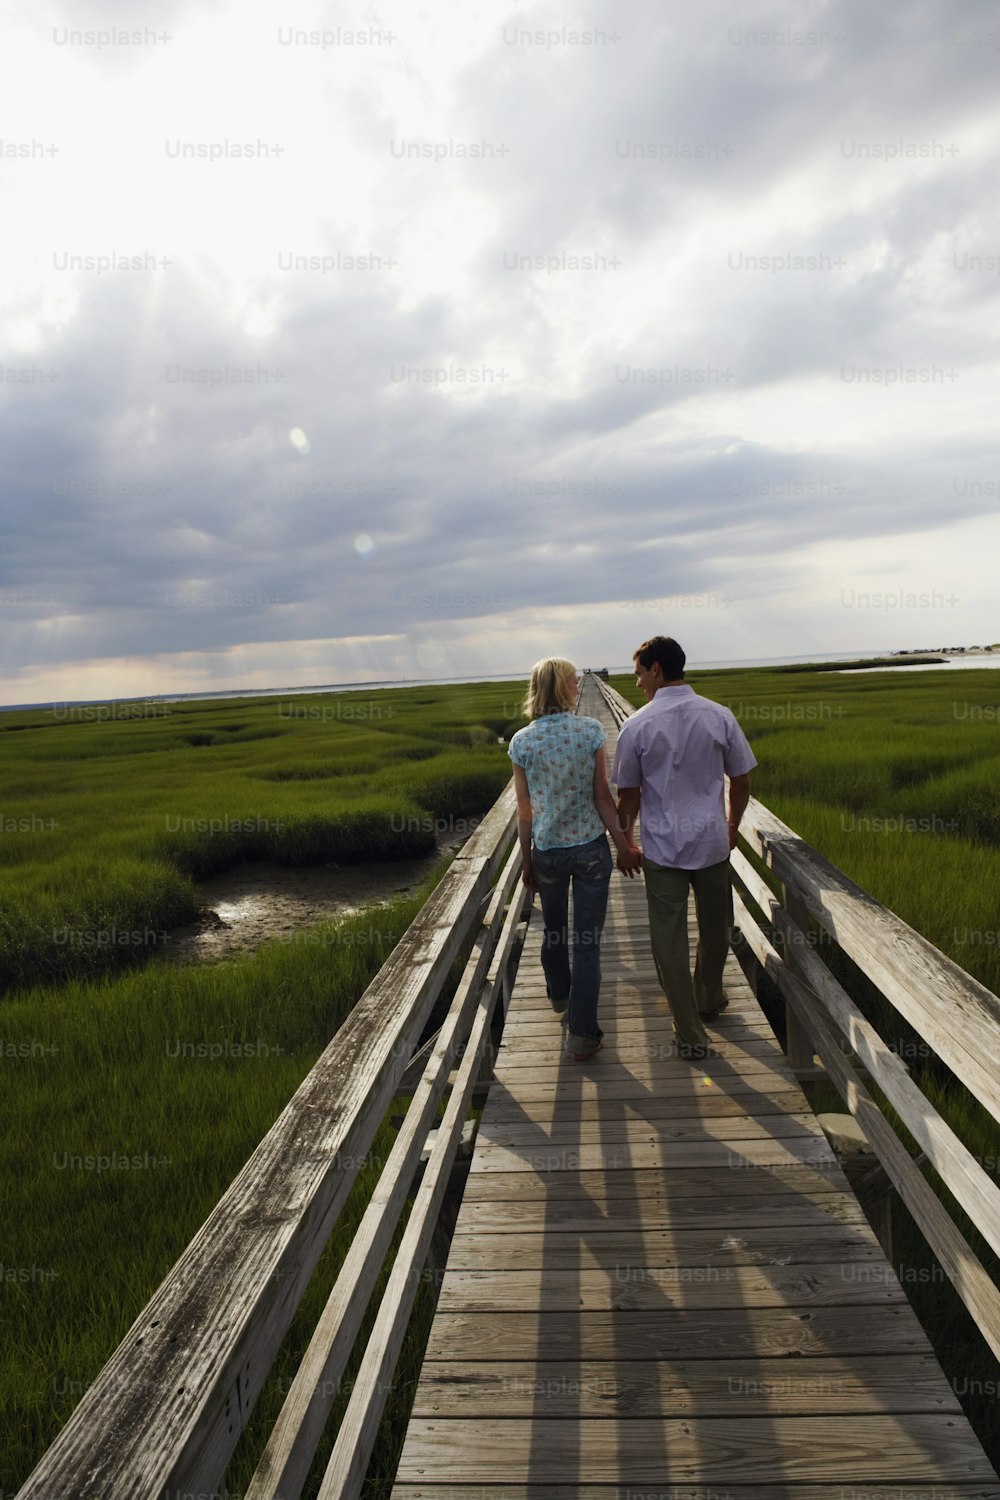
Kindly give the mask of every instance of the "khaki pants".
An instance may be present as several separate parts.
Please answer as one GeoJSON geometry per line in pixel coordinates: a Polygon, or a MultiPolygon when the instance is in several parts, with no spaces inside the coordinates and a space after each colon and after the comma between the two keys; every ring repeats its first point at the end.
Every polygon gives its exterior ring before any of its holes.
{"type": "Polygon", "coordinates": [[[708,1045],[710,1041],[699,1013],[713,1011],[721,1002],[723,970],[729,947],[729,932],[733,919],[729,859],[701,869],[688,870],[658,865],[645,858],[643,868],[649,917],[651,946],[659,980],[670,1006],[677,1040],[690,1045],[708,1045]],[[699,937],[693,981],[690,970],[687,915],[689,890],[694,890],[699,937]]]}

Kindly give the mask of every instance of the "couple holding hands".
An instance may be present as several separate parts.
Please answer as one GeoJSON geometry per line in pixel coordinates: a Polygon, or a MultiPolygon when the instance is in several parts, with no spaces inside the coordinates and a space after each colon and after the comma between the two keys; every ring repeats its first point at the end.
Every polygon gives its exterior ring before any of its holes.
{"type": "Polygon", "coordinates": [[[749,772],[758,764],[732,711],[698,695],[684,680],[685,654],[673,638],[657,636],[643,643],[633,655],[637,684],[649,701],[621,725],[611,778],[618,790],[617,807],[612,797],[605,753],[606,731],[597,720],[575,715],[579,684],[574,664],[558,657],[542,660],[533,667],[525,707],[530,723],[510,740],[525,885],[539,894],[544,929],[541,956],[548,997],[556,1013],[568,1012],[566,1050],[573,1061],[584,1062],[601,1049],[603,1033],[597,1020],[601,941],[613,863],[604,830],[616,844],[618,870],[631,879],[641,869],[645,881],[652,951],[659,981],[670,1006],[679,1055],[694,1060],[708,1055],[710,1040],[704,1024],[727,1007],[722,982],[732,916],[729,858],[749,796],[749,772]],[[687,911],[689,889],[695,892],[699,940],[693,980],[689,961],[687,911]],[[636,845],[632,831],[642,803],[642,850],[636,845]],[[568,929],[568,892],[573,885],[573,931],[568,929]],[[730,779],[729,808],[725,807],[725,777],[730,779]]]}

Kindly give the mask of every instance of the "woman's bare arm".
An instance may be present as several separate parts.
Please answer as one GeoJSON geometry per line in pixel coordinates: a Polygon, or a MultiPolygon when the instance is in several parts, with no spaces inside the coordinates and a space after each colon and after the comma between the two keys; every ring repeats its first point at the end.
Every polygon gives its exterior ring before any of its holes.
{"type": "Polygon", "coordinates": [[[522,878],[523,883],[528,889],[533,891],[537,889],[533,871],[531,838],[533,818],[530,795],[526,774],[523,767],[513,764],[513,774],[517,807],[517,830],[523,859],[522,878]]]}

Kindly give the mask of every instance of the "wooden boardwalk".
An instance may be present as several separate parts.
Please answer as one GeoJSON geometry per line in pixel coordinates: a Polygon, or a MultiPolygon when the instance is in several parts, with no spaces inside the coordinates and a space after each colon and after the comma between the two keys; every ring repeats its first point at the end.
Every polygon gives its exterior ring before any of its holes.
{"type": "MultiPolygon", "coordinates": [[[[604,1051],[584,1066],[561,1055],[561,1025],[548,1006],[539,959],[537,903],[519,970],[396,1479],[392,1500],[609,1498],[646,1499],[858,1500],[863,1496],[1000,1498],[1000,1485],[734,958],[727,963],[728,1009],[712,1028],[717,1055],[696,1065],[674,1057],[669,1016],[649,957],[643,884],[615,875],[605,936],[601,1004],[604,1051]]],[[[614,725],[596,692],[582,710],[602,719],[614,744],[614,725]]]]}

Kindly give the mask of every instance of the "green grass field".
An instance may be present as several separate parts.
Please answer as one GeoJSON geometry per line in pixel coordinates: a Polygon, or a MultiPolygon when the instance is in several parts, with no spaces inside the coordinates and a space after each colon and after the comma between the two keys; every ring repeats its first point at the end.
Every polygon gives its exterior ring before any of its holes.
{"type": "MultiPolygon", "coordinates": [[[[0,1019],[7,1119],[0,1170],[8,1187],[3,1256],[3,1351],[0,1355],[0,1494],[16,1491],[154,1290],[290,1097],[420,904],[420,897],[267,945],[253,956],[206,967],[171,967],[149,962],[160,935],[194,913],[199,876],[260,855],[290,863],[400,856],[433,849],[436,829],[469,831],[510,777],[504,738],[519,726],[520,683],[116,708],[113,715],[69,710],[2,715],[0,963],[6,992],[0,1019]]],[[[754,670],[691,674],[695,688],[735,709],[759,756],[753,792],[823,853],[992,989],[998,989],[996,807],[1000,673],[985,669],[957,673],[784,674],[754,670]]],[[[393,1138],[386,1124],[298,1316],[262,1406],[271,1414],[393,1138]]],[[[908,1289],[953,1355],[947,1373],[986,1370],[974,1333],[949,1346],[962,1324],[949,1286],[933,1281],[908,1289]]],[[[928,1079],[972,1151],[999,1157],[995,1128],[928,1070],[928,1079]]],[[[434,1299],[422,1285],[418,1319],[395,1394],[403,1412],[434,1299]]],[[[996,1402],[971,1396],[966,1407],[997,1462],[996,1402]]],[[[256,1415],[231,1467],[230,1484],[249,1478],[263,1423],[256,1415]]],[[[393,1464],[387,1447],[371,1495],[386,1494],[393,1464]]],[[[921,1251],[916,1239],[902,1250],[914,1266],[921,1251]]],[[[633,678],[615,682],[636,703],[633,678]]]]}
{"type": "Polygon", "coordinates": [[[499,737],[520,721],[516,694],[509,688],[475,684],[467,689],[426,689],[176,704],[127,704],[0,715],[4,768],[0,807],[0,984],[20,987],[142,964],[171,928],[195,914],[195,880],[257,857],[290,864],[400,857],[433,851],[436,831],[464,823],[490,806],[509,776],[509,761],[499,737]]]}

